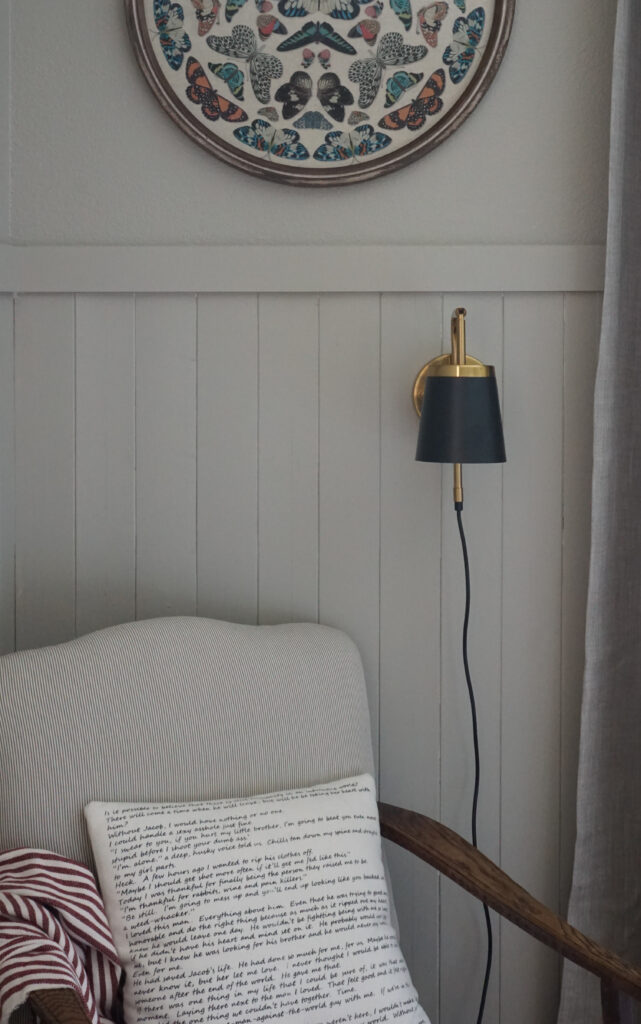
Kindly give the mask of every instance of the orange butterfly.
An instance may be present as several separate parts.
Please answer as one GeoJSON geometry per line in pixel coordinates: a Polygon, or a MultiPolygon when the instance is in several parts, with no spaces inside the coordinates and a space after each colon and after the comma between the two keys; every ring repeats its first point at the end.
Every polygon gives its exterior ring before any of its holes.
{"type": "Polygon", "coordinates": [[[425,123],[427,116],[432,116],[439,112],[443,105],[443,100],[440,98],[445,86],[445,70],[441,68],[434,72],[428,80],[414,101],[386,115],[378,122],[379,126],[392,130],[396,130],[406,127],[412,131],[422,128],[425,123]]]}
{"type": "Polygon", "coordinates": [[[247,120],[247,114],[242,109],[213,89],[200,63],[191,56],[186,63],[186,77],[190,84],[186,91],[187,97],[193,102],[201,105],[203,115],[209,120],[216,121],[219,117],[226,121],[233,122],[242,122],[247,120]]]}

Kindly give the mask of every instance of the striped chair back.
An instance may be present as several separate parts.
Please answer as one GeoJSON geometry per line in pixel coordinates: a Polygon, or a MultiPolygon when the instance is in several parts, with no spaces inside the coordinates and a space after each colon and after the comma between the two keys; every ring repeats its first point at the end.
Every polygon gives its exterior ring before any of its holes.
{"type": "Polygon", "coordinates": [[[240,796],[327,781],[374,769],[362,663],[354,645],[342,632],[317,625],[246,626],[199,618],[163,618],[115,626],[56,646],[10,654],[0,658],[0,776],[3,784],[0,811],[0,848],[22,845],[45,848],[92,864],[82,809],[89,800],[170,801],[240,796]]]}

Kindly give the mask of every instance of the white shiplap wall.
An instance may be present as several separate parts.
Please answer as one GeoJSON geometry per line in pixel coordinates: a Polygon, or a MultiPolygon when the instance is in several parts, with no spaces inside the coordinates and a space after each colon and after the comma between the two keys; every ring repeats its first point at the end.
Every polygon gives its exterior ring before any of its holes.
{"type": "MultiPolygon", "coordinates": [[[[417,421],[408,397],[417,368],[442,349],[453,307],[467,305],[470,352],[495,365],[502,390],[508,463],[466,469],[466,518],[473,586],[470,650],[479,707],[483,777],[480,805],[480,845],[526,887],[553,906],[564,905],[570,876],[589,526],[592,394],[601,300],[596,291],[434,293],[304,293],[188,294],[101,294],[95,260],[88,272],[78,255],[76,285],[66,292],[54,259],[33,270],[26,293],[0,297],[0,635],[3,651],[49,643],[132,617],[194,613],[250,622],[316,619],[346,629],[363,652],[383,799],[420,809],[467,833],[473,769],[469,714],[459,654],[463,583],[448,469],[413,462],[417,421]]],[[[400,850],[390,852],[404,948],[424,1004],[435,1024],[459,1024],[475,1018],[483,966],[482,920],[473,901],[400,850]]],[[[489,1024],[553,1024],[559,969],[553,956],[506,924],[497,931],[497,952],[486,1018],[489,1024]]],[[[25,279],[12,257],[9,289],[25,279]]],[[[110,253],[112,280],[123,264],[110,253]]],[[[318,280],[331,287],[332,266],[318,280]]],[[[518,269],[503,274],[517,285],[518,269]]]]}

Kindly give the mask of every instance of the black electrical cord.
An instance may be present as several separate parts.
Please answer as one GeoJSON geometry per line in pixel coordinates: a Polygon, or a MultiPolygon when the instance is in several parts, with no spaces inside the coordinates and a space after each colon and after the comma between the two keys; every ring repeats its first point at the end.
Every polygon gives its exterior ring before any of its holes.
{"type": "MultiPolygon", "coordinates": [[[[465,609],[462,640],[463,661],[472,717],[475,771],[474,791],[472,809],[472,844],[477,849],[477,810],[480,781],[480,764],[478,727],[475,696],[469,668],[468,653],[468,632],[470,609],[470,577],[468,553],[462,518],[462,502],[455,502],[455,506],[461,543],[465,576],[465,609]]],[[[484,902],[483,907],[487,932],[487,960],[477,1020],[477,1024],[482,1024],[492,964],[493,942],[491,921],[488,906],[484,902]]]]}

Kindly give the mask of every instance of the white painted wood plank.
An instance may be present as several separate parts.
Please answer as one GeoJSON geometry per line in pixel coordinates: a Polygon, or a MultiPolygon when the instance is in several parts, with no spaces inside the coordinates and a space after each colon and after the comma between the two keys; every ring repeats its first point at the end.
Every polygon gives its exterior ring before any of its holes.
{"type": "MultiPolygon", "coordinates": [[[[441,548],[441,467],[414,461],[419,422],[410,399],[414,378],[423,364],[441,351],[442,302],[440,296],[427,295],[397,296],[387,294],[382,297],[381,412],[380,739],[380,793],[383,800],[420,811],[439,818],[440,714],[440,570],[441,548]]],[[[439,983],[438,918],[438,874],[394,846],[387,846],[403,947],[422,1005],[437,1024],[439,983]]]]}
{"type": "Polygon", "coordinates": [[[8,241],[11,237],[12,161],[12,131],[13,37],[12,25],[13,15],[12,4],[6,2],[3,6],[2,17],[2,32],[0,36],[0,238],[8,241]]]}
{"type": "MultiPolygon", "coordinates": [[[[504,417],[508,461],[504,470],[503,538],[503,649],[501,846],[503,868],[535,896],[553,908],[558,904],[559,882],[560,665],[562,480],[563,296],[510,296],[505,298],[504,417]]],[[[520,1024],[551,1024],[556,1018],[559,968],[556,956],[507,923],[502,923],[501,1017],[506,1022],[518,1020],[520,1024]]]]}
{"type": "MultiPolygon", "coordinates": [[[[501,711],[501,633],[502,465],[466,465],[463,470],[464,498],[463,520],[469,554],[471,582],[471,610],[468,645],[471,673],[476,699],[479,733],[481,780],[478,810],[478,845],[494,862],[500,858],[501,711]]],[[[442,664],[441,821],[470,840],[474,771],[472,722],[461,651],[465,593],[463,563],[452,489],[452,466],[443,469],[442,664]]],[[[441,885],[441,975],[440,1024],[453,1024],[476,1019],[485,971],[487,943],[484,915],[480,903],[443,877],[441,885]]],[[[503,296],[454,294],[445,296],[443,330],[445,349],[449,351],[451,313],[458,306],[467,307],[467,353],[496,367],[499,389],[502,384],[503,323],[503,296]]],[[[484,1015],[488,1021],[499,1021],[499,982],[500,940],[498,918],[492,914],[494,937],[494,967],[484,1015]]]]}
{"type": "Polygon", "coordinates": [[[522,292],[599,291],[604,285],[604,250],[602,246],[543,245],[397,246],[36,246],[0,245],[0,289],[9,292],[60,291],[176,293],[281,292],[285,281],[289,292],[366,292],[517,291],[522,292]]]}
{"type": "Polygon", "coordinates": [[[14,349],[13,299],[9,296],[1,296],[0,301],[0,655],[15,649],[15,477],[14,454],[14,349]]]}
{"type": "Polygon", "coordinates": [[[132,296],[78,296],[76,301],[76,627],[78,634],[133,619],[135,615],[135,463],[134,412],[134,301],[132,296]]]}
{"type": "Polygon", "coordinates": [[[196,551],[196,302],[194,297],[167,295],[137,297],[135,308],[136,400],[136,614],[139,619],[161,615],[194,614],[197,606],[196,551]]]}
{"type": "Polygon", "coordinates": [[[75,628],[74,441],[74,297],[61,295],[24,297],[16,300],[15,341],[16,545],[16,642],[19,649],[59,642],[73,637],[75,628]]]}
{"type": "Polygon", "coordinates": [[[380,304],[377,296],[322,296],[320,306],[320,412],[319,555],[319,614],[321,622],[346,630],[361,652],[366,677],[375,757],[378,753],[379,680],[379,561],[380,539],[379,501],[380,425],[379,399],[380,363],[380,304]]]}
{"type": "Polygon", "coordinates": [[[561,833],[560,904],[562,912],[566,912],[571,882],[576,827],[576,797],[581,705],[585,644],[585,620],[590,549],[594,385],[598,355],[601,314],[601,295],[566,295],[564,354],[563,553],[561,743],[561,833]]]}
{"type": "Polygon", "coordinates": [[[318,615],[318,296],[275,295],[259,297],[259,622],[264,623],[291,621],[317,621],[318,615]]]}
{"type": "Polygon", "coordinates": [[[198,301],[198,612],[202,615],[249,623],[257,622],[258,519],[257,504],[258,331],[257,296],[201,296],[198,301]]]}

